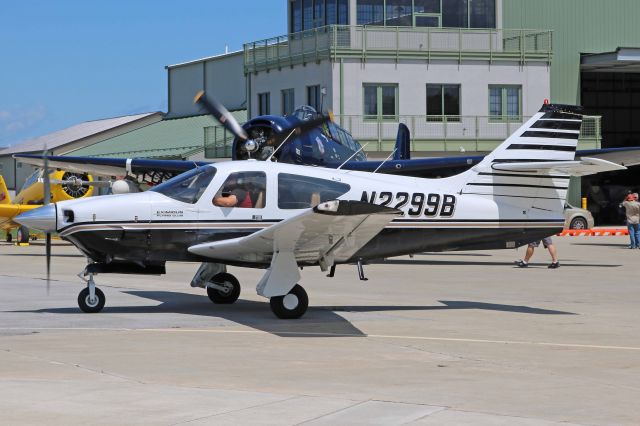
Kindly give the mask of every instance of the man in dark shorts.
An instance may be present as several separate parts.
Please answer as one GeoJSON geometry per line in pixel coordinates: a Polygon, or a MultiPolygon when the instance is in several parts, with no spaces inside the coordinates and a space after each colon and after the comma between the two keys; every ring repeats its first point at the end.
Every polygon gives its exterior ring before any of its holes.
{"type": "MultiPolygon", "coordinates": [[[[552,263],[547,267],[551,269],[555,269],[560,266],[557,257],[557,252],[555,246],[552,241],[551,237],[547,237],[542,239],[543,246],[547,248],[552,258],[552,263]]],[[[517,266],[523,268],[528,267],[529,261],[533,255],[535,248],[539,247],[540,241],[536,241],[528,244],[525,257],[522,261],[522,259],[515,262],[517,266]]]]}

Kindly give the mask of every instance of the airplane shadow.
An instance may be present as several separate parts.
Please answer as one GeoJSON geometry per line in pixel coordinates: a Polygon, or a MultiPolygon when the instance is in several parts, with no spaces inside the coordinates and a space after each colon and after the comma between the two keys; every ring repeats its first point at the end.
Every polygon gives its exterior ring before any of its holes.
{"type": "MultiPolygon", "coordinates": [[[[231,305],[213,305],[206,296],[166,291],[125,291],[124,293],[143,298],[161,302],[158,306],[105,306],[103,313],[153,314],[166,313],[203,316],[227,320],[259,330],[283,337],[366,337],[364,333],[336,312],[383,312],[416,311],[459,310],[474,309],[529,314],[550,315],[577,315],[571,312],[543,309],[525,306],[496,304],[470,301],[440,301],[443,306],[393,306],[389,305],[373,306],[311,306],[303,318],[296,320],[282,320],[275,318],[271,312],[267,302],[240,300],[231,305]]],[[[50,313],[59,314],[80,314],[78,307],[15,311],[10,312],[50,313]]]]}
{"type": "MultiPolygon", "coordinates": [[[[481,266],[507,266],[516,267],[513,261],[503,262],[467,261],[451,260],[428,260],[406,259],[390,259],[368,262],[371,264],[381,264],[404,265],[441,265],[439,266],[454,265],[481,266]]],[[[597,264],[591,263],[587,264],[581,263],[563,263],[561,262],[562,268],[569,267],[619,267],[623,265],[611,264],[597,264]]]]}

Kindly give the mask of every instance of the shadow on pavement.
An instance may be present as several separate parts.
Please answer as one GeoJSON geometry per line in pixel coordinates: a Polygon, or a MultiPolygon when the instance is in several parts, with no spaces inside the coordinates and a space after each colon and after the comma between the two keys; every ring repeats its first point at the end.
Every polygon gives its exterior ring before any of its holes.
{"type": "MultiPolygon", "coordinates": [[[[404,265],[439,265],[443,266],[450,265],[485,266],[507,266],[516,267],[513,261],[501,262],[470,261],[452,260],[428,260],[406,259],[393,259],[370,261],[369,264],[381,264],[404,265]]],[[[588,264],[580,263],[564,263],[560,258],[561,268],[570,267],[620,267],[623,265],[613,264],[596,264],[592,263],[588,264]]]]}
{"type": "MultiPolygon", "coordinates": [[[[455,310],[475,309],[530,314],[557,315],[574,315],[576,313],[514,305],[507,305],[467,301],[440,301],[444,306],[393,306],[389,305],[373,306],[311,306],[303,318],[296,320],[281,320],[274,317],[267,302],[240,300],[231,305],[213,305],[206,296],[166,291],[124,291],[123,293],[160,302],[160,305],[146,306],[109,306],[108,301],[102,313],[97,315],[114,314],[157,314],[166,313],[203,316],[227,320],[259,330],[283,337],[366,337],[364,333],[336,312],[378,312],[455,310]]],[[[20,312],[87,315],[81,313],[77,307],[14,311],[20,312]]]]}

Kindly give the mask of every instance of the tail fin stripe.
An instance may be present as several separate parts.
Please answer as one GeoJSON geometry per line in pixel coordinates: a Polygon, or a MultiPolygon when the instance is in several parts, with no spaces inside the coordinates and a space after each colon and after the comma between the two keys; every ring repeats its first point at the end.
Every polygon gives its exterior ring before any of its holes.
{"type": "Polygon", "coordinates": [[[563,130],[580,131],[581,127],[581,121],[572,121],[550,120],[538,120],[530,127],[533,128],[547,129],[558,130],[563,130]]]}
{"type": "Polygon", "coordinates": [[[520,136],[523,137],[541,138],[564,139],[573,139],[577,140],[579,137],[579,132],[555,132],[533,131],[526,131],[520,136]]]}
{"type": "Polygon", "coordinates": [[[566,113],[554,111],[555,112],[547,112],[542,115],[541,119],[562,119],[576,121],[581,121],[582,116],[578,114],[566,113]]]}
{"type": "Polygon", "coordinates": [[[533,150],[542,150],[557,151],[561,151],[576,152],[576,146],[550,145],[526,144],[512,144],[505,149],[510,150],[516,149],[533,150]]]}

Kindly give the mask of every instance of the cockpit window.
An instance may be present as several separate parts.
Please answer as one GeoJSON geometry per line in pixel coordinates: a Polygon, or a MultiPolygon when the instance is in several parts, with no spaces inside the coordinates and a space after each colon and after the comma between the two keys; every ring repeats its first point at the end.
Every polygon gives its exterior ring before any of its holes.
{"type": "Polygon", "coordinates": [[[278,207],[281,209],[300,209],[309,208],[325,201],[336,199],[350,190],[350,186],[344,183],[294,174],[280,173],[278,176],[278,207]]]}
{"type": "Polygon", "coordinates": [[[211,166],[197,168],[181,174],[151,189],[150,191],[158,192],[166,196],[185,203],[194,204],[197,202],[206,189],[216,173],[216,169],[211,166]]]}
{"type": "Polygon", "coordinates": [[[258,208],[264,208],[266,197],[266,174],[263,172],[236,172],[230,174],[224,183],[214,197],[212,203],[219,207],[258,208]]]}

